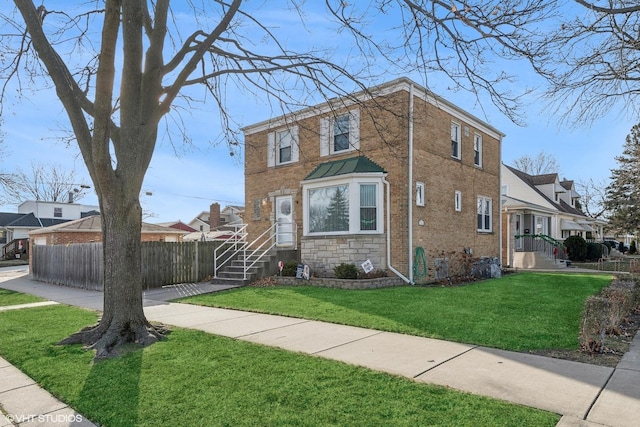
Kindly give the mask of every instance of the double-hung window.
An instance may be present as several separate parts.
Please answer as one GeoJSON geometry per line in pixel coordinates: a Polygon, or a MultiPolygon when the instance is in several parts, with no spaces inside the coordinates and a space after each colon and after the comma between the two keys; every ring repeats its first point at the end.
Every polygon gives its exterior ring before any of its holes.
{"type": "Polygon", "coordinates": [[[268,134],[267,147],[268,155],[267,162],[269,167],[297,162],[299,158],[298,137],[298,126],[291,126],[291,127],[268,134]]]}
{"type": "Polygon", "coordinates": [[[321,156],[328,156],[334,154],[340,154],[359,149],[359,110],[352,110],[347,113],[338,115],[333,117],[327,117],[320,119],[320,152],[321,156]]]}
{"type": "Polygon", "coordinates": [[[478,134],[474,134],[474,165],[478,167],[482,167],[482,135],[478,134]]]}
{"type": "Polygon", "coordinates": [[[477,201],[477,230],[483,232],[492,232],[492,199],[487,197],[482,196],[478,196],[477,201]]]}
{"type": "Polygon", "coordinates": [[[333,152],[336,153],[341,151],[345,151],[349,149],[349,138],[350,118],[348,114],[347,114],[336,117],[334,121],[333,126],[333,152]]]}
{"type": "Polygon", "coordinates": [[[277,163],[281,164],[291,162],[292,139],[292,135],[291,130],[287,129],[276,133],[277,145],[278,149],[277,156],[277,163]]]}
{"type": "Polygon", "coordinates": [[[451,124],[451,156],[456,159],[461,159],[461,143],[460,124],[453,122],[451,124]]]}

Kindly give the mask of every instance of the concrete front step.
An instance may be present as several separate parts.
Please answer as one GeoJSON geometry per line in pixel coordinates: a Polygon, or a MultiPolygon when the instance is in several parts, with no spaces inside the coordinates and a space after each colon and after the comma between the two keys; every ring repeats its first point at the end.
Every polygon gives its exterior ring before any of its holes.
{"type": "Polygon", "coordinates": [[[549,260],[544,254],[537,252],[514,252],[513,266],[514,268],[531,269],[561,269],[566,267],[565,261],[559,260],[549,260]]]}

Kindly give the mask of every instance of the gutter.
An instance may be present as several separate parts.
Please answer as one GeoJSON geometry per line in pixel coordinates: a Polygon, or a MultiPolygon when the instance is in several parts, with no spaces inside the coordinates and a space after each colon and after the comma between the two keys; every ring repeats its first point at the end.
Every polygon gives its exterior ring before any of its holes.
{"type": "Polygon", "coordinates": [[[408,195],[408,261],[409,277],[407,277],[392,266],[391,257],[391,223],[390,219],[391,215],[390,208],[391,204],[390,199],[390,184],[384,177],[383,182],[386,188],[386,213],[387,243],[386,247],[387,251],[387,265],[390,270],[408,284],[415,284],[413,278],[413,253],[412,249],[413,245],[413,224],[412,220],[413,212],[413,183],[413,116],[414,106],[413,102],[414,92],[414,87],[411,83],[409,90],[410,101],[409,102],[409,119],[408,124],[409,128],[408,143],[409,148],[408,195]]]}
{"type": "Polygon", "coordinates": [[[408,259],[409,279],[411,284],[415,284],[413,274],[413,265],[414,261],[413,256],[413,190],[413,154],[414,146],[413,135],[414,93],[414,86],[412,82],[409,89],[409,98],[408,142],[409,156],[408,160],[409,164],[408,177],[408,259]]]}
{"type": "Polygon", "coordinates": [[[411,280],[405,276],[400,272],[392,266],[391,259],[391,238],[390,227],[391,223],[390,218],[390,205],[391,207],[390,198],[390,183],[383,177],[383,182],[386,188],[386,216],[387,238],[386,252],[387,258],[387,265],[390,270],[399,277],[406,283],[411,284],[411,280]]]}

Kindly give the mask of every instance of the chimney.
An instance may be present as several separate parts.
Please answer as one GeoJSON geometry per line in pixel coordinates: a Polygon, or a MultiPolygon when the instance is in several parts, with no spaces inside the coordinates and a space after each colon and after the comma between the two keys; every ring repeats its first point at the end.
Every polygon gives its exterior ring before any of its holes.
{"type": "Polygon", "coordinates": [[[69,191],[68,196],[68,203],[70,204],[74,203],[74,193],[71,191],[69,191]]]}
{"type": "Polygon", "coordinates": [[[220,226],[220,207],[219,203],[214,203],[210,205],[210,216],[209,220],[210,230],[213,230],[212,231],[216,229],[220,226]]]}

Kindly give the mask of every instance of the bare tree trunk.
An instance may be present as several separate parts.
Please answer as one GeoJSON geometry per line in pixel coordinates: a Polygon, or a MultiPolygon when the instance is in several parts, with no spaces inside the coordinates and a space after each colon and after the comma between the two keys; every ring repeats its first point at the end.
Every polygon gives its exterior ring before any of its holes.
{"type": "Polygon", "coordinates": [[[102,211],[104,276],[104,301],[103,316],[97,325],[87,328],[61,341],[60,344],[84,344],[87,348],[96,350],[95,358],[100,359],[117,355],[121,344],[132,343],[144,346],[154,343],[163,336],[166,331],[163,327],[150,325],[143,312],[142,295],[141,252],[141,208],[137,197],[122,197],[114,198],[101,206],[102,211]]]}

